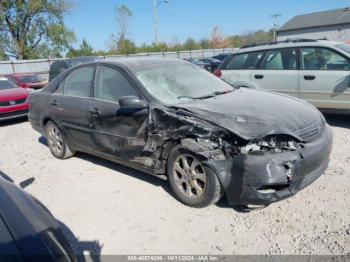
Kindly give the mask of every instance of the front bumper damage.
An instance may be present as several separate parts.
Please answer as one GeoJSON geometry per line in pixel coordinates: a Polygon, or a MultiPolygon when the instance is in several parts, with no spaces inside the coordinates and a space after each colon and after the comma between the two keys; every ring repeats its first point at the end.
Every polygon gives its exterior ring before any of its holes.
{"type": "Polygon", "coordinates": [[[269,152],[265,152],[262,154],[239,154],[231,159],[213,160],[209,160],[205,162],[208,168],[213,169],[218,176],[222,184],[226,196],[230,205],[265,205],[288,198],[307,186],[320,177],[328,166],[333,140],[332,129],[327,125],[325,125],[321,136],[316,140],[311,142],[305,143],[301,147],[294,151],[285,151],[277,153],[269,152]]]}

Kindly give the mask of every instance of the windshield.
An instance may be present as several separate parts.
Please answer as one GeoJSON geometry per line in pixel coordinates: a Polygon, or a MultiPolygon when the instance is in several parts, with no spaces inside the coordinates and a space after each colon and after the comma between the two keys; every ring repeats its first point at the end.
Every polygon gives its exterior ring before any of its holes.
{"type": "Polygon", "coordinates": [[[350,45],[346,44],[340,44],[335,47],[337,47],[343,51],[344,51],[349,54],[350,54],[350,45]]]}
{"type": "Polygon", "coordinates": [[[232,91],[233,87],[221,80],[217,77],[198,66],[186,63],[176,63],[170,64],[163,64],[134,69],[134,72],[139,81],[143,84],[150,94],[165,104],[175,104],[188,101],[199,98],[232,91]]]}
{"type": "Polygon", "coordinates": [[[0,78],[0,90],[11,89],[16,87],[15,84],[8,80],[3,78],[0,78]]]}

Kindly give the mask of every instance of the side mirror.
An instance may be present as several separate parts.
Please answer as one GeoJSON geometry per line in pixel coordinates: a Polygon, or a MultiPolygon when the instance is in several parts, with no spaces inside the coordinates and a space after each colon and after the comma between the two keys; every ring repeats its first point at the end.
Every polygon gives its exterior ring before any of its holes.
{"type": "Polygon", "coordinates": [[[125,97],[121,97],[118,101],[120,106],[120,111],[119,109],[118,112],[119,114],[119,110],[121,113],[133,113],[144,109],[148,106],[146,102],[139,99],[138,97],[134,96],[123,96],[125,97]]]}

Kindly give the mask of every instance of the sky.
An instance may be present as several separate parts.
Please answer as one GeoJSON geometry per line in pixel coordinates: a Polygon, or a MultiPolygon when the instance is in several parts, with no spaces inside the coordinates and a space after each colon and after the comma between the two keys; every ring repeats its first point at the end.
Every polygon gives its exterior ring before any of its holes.
{"type": "MultiPolygon", "coordinates": [[[[262,29],[267,30],[273,27],[273,20],[269,15],[274,14],[282,14],[277,23],[281,26],[291,18],[296,15],[340,8],[350,6],[350,0],[225,0],[170,0],[170,3],[162,3],[157,7],[159,40],[167,43],[182,42],[189,36],[199,40],[204,37],[209,37],[213,27],[218,26],[224,35],[242,34],[262,29]]],[[[66,25],[75,32],[77,38],[76,47],[84,38],[96,50],[105,50],[108,38],[112,33],[117,34],[117,25],[114,12],[116,6],[124,4],[132,11],[133,17],[130,25],[128,37],[138,45],[145,43],[150,44],[154,41],[153,20],[153,0],[72,0],[73,6],[65,18],[66,25]]]]}

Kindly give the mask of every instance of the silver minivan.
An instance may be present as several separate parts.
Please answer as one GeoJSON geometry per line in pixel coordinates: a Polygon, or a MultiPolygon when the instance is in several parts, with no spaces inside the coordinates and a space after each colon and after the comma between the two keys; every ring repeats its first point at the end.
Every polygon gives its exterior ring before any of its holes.
{"type": "Polygon", "coordinates": [[[350,45],[343,43],[324,40],[294,39],[281,42],[275,42],[260,44],[256,44],[240,48],[238,51],[227,58],[215,73],[215,74],[236,87],[242,87],[263,89],[286,94],[292,96],[306,100],[321,109],[337,109],[350,111],[350,45]]]}

